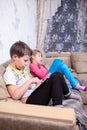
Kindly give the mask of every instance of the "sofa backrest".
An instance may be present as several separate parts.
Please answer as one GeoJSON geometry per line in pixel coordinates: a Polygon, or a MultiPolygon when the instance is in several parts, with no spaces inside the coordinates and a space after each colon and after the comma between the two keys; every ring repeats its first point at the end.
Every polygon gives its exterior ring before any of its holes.
{"type": "Polygon", "coordinates": [[[52,54],[48,53],[49,54],[44,54],[46,55],[44,59],[44,66],[45,64],[48,69],[49,67],[50,66],[52,62],[55,58],[62,59],[64,63],[68,65],[69,68],[71,68],[71,54],[65,54],[67,55],[63,54],[53,53],[52,54]]]}
{"type": "Polygon", "coordinates": [[[76,70],[75,71],[79,74],[83,73],[87,73],[87,52],[75,52],[71,54],[71,60],[72,68],[76,70]]]}
{"type": "MultiPolygon", "coordinates": [[[[8,101],[15,101],[13,100],[12,99],[7,90],[7,88],[3,79],[3,75],[6,69],[6,68],[11,61],[12,60],[8,60],[8,61],[0,65],[0,100],[2,100],[6,99],[8,101]]],[[[26,68],[29,73],[29,63],[28,66],[26,68]]]]}
{"type": "Polygon", "coordinates": [[[5,83],[3,79],[3,75],[5,71],[7,66],[10,62],[10,60],[0,65],[0,100],[5,99],[9,97],[10,97],[9,93],[8,93],[5,83]]]}

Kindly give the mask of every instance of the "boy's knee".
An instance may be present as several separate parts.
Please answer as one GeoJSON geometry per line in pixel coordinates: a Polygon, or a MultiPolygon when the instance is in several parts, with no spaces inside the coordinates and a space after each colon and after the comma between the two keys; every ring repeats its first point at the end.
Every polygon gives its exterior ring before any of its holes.
{"type": "Polygon", "coordinates": [[[52,74],[50,78],[55,81],[59,81],[58,82],[62,79],[63,81],[64,79],[63,75],[59,72],[56,72],[52,74]]]}

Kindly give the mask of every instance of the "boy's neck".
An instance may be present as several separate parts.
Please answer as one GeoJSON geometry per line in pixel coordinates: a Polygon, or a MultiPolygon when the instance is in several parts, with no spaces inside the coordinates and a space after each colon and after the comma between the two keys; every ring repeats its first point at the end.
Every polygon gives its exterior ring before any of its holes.
{"type": "Polygon", "coordinates": [[[12,61],[10,64],[12,67],[16,69],[16,67],[14,63],[12,61]]]}
{"type": "Polygon", "coordinates": [[[17,68],[14,62],[11,62],[10,64],[14,69],[18,70],[22,71],[21,70],[17,68]]]}

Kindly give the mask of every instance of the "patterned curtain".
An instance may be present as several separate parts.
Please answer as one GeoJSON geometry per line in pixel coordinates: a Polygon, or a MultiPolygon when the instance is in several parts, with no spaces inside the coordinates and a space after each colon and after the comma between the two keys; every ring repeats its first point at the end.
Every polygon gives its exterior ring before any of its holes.
{"type": "Polygon", "coordinates": [[[43,53],[44,40],[46,32],[48,18],[49,20],[54,14],[59,6],[61,6],[61,0],[37,0],[37,22],[38,20],[37,24],[38,22],[37,29],[37,48],[41,50],[42,50],[43,53]]]}

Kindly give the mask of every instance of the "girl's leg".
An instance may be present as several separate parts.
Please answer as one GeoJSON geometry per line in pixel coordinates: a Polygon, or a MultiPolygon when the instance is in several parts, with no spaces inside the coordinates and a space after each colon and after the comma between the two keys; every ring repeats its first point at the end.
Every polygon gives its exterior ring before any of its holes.
{"type": "Polygon", "coordinates": [[[65,79],[69,79],[68,80],[74,89],[75,88],[81,90],[87,91],[87,88],[85,86],[81,86],[81,85],[77,83],[73,75],[66,64],[61,64],[60,68],[61,67],[61,69],[60,69],[62,74],[67,78],[65,79]]]}
{"type": "Polygon", "coordinates": [[[53,103],[53,105],[61,105],[62,103],[62,97],[63,93],[66,94],[70,93],[69,92],[69,91],[66,84],[64,79],[62,78],[63,76],[59,73],[55,73],[51,75],[50,78],[45,81],[31,94],[27,100],[27,102],[25,103],[29,104],[33,104],[44,105],[48,105],[49,102],[52,97],[53,103]]]}
{"type": "Polygon", "coordinates": [[[66,78],[66,80],[67,78],[72,86],[73,87],[77,86],[77,83],[71,72],[66,64],[62,63],[62,60],[60,59],[54,59],[54,60],[51,65],[48,71],[48,75],[49,75],[55,72],[59,72],[65,76],[66,78]]]}
{"type": "Polygon", "coordinates": [[[76,87],[77,85],[77,83],[73,75],[66,64],[61,64],[60,68],[61,67],[61,69],[60,69],[62,74],[67,78],[65,79],[68,79],[70,83],[72,86],[72,87],[76,87]]]}
{"type": "MultiPolygon", "coordinates": [[[[66,64],[62,63],[62,60],[60,59],[54,59],[54,60],[51,65],[48,71],[48,78],[52,73],[56,72],[60,72],[62,74],[66,77],[66,80],[67,78],[73,88],[75,88],[81,90],[87,91],[87,88],[86,87],[81,85],[77,83],[73,75],[66,64]]],[[[69,88],[70,90],[70,87],[69,88]]]]}
{"type": "Polygon", "coordinates": [[[62,62],[62,60],[60,59],[54,59],[48,71],[48,74],[54,74],[52,73],[57,72],[58,67],[59,67],[62,62]]]}

